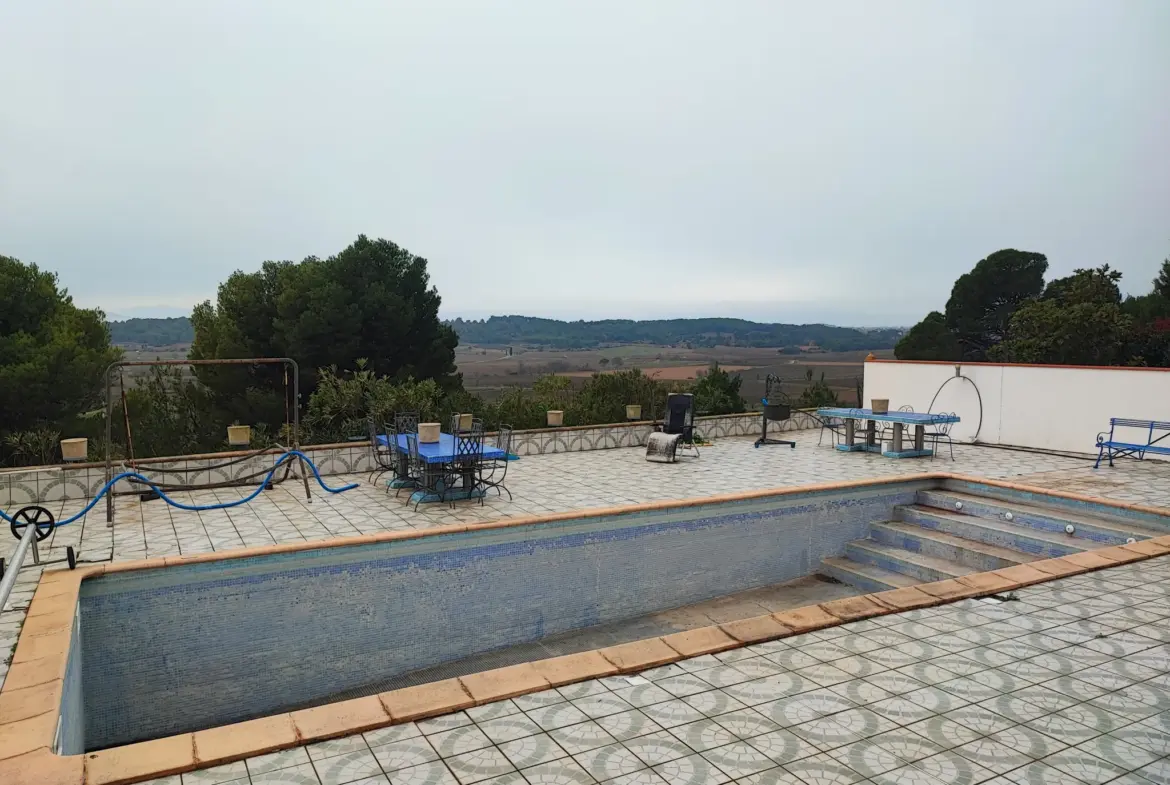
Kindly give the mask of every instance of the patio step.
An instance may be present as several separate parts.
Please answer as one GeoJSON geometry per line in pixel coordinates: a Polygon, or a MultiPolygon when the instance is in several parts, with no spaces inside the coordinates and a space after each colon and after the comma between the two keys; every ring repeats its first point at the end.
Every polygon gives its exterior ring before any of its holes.
{"type": "Polygon", "coordinates": [[[931,582],[949,579],[979,571],[953,560],[923,554],[882,544],[872,540],[859,540],[846,544],[845,556],[856,562],[871,565],[890,572],[900,573],[913,579],[918,583],[931,582]]]}
{"type": "Polygon", "coordinates": [[[872,525],[870,529],[870,538],[880,544],[958,563],[978,571],[996,570],[1033,560],[1037,558],[1022,551],[923,527],[915,524],[901,521],[890,521],[872,525]]]}
{"type": "Polygon", "coordinates": [[[1089,540],[1092,544],[1081,548],[1124,544],[1128,538],[1141,539],[1162,535],[1167,532],[1125,519],[1122,514],[1085,514],[1066,510],[1053,505],[1006,501],[954,491],[938,490],[925,490],[917,493],[917,507],[928,507],[946,511],[953,516],[988,519],[1006,523],[1005,513],[1012,513],[1011,525],[1056,534],[1066,538],[1065,527],[1070,524],[1074,525],[1076,539],[1089,540]],[[961,509],[956,508],[956,503],[961,503],[961,509]]]}
{"type": "Polygon", "coordinates": [[[1037,529],[1000,519],[979,517],[940,509],[916,505],[895,507],[894,516],[901,522],[925,530],[934,531],[993,546],[1014,550],[1035,558],[1053,558],[1101,547],[1101,544],[1079,536],[1066,534],[1062,529],[1058,532],[1037,529]]]}
{"type": "Polygon", "coordinates": [[[877,592],[917,585],[920,581],[903,574],[893,572],[868,564],[859,563],[844,557],[831,557],[823,559],[819,572],[851,586],[858,588],[865,592],[877,592]]]}

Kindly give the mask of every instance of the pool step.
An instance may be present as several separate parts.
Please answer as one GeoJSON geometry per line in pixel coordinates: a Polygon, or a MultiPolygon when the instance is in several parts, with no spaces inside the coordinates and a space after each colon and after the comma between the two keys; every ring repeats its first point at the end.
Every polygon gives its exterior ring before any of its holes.
{"type": "Polygon", "coordinates": [[[953,515],[993,520],[1006,523],[1005,513],[1012,513],[1011,525],[1069,537],[1064,528],[1070,524],[1074,526],[1076,538],[1091,541],[1086,547],[1100,547],[1125,543],[1131,537],[1138,540],[1162,535],[1166,532],[1128,521],[1121,515],[1089,515],[1074,512],[1052,505],[1006,501],[954,491],[936,490],[918,491],[916,506],[944,510],[953,515]],[[956,503],[962,504],[961,509],[956,507],[956,503]]]}
{"type": "Polygon", "coordinates": [[[1103,546],[1087,538],[1066,534],[1062,529],[1058,532],[1037,529],[1002,519],[986,518],[917,505],[895,507],[894,513],[897,520],[908,525],[1002,548],[1016,550],[1036,558],[1054,558],[1103,546]]]}
{"type": "Polygon", "coordinates": [[[997,570],[1033,560],[1037,557],[1013,548],[988,543],[984,540],[969,538],[901,521],[889,521],[870,526],[870,538],[880,544],[950,561],[981,571],[997,570]]]}
{"type": "Polygon", "coordinates": [[[851,560],[908,576],[920,583],[944,580],[972,573],[979,570],[952,560],[931,556],[900,548],[886,545],[868,539],[851,542],[846,545],[845,554],[851,560]]]}
{"type": "Polygon", "coordinates": [[[877,592],[917,585],[920,581],[903,574],[889,571],[872,565],[859,563],[848,558],[830,557],[823,560],[819,572],[841,582],[858,588],[865,592],[877,592]]]}

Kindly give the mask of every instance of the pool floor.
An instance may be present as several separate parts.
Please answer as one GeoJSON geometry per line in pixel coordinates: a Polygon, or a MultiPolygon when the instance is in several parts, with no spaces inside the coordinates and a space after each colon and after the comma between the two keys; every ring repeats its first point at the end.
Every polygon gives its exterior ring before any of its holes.
{"type": "Polygon", "coordinates": [[[602,648],[625,643],[822,603],[835,599],[865,594],[864,590],[815,574],[794,580],[722,596],[698,603],[619,622],[585,628],[549,637],[538,641],[505,648],[382,680],[292,709],[306,708],[335,701],[345,700],[522,663],[602,648]]]}

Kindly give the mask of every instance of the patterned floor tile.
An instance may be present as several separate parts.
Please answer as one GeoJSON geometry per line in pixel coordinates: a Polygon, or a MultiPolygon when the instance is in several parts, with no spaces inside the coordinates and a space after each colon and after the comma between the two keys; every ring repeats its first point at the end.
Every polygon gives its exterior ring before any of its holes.
{"type": "Polygon", "coordinates": [[[1026,726],[1017,725],[1010,728],[990,734],[986,739],[1000,744],[1033,760],[1040,760],[1063,749],[1068,745],[1052,737],[1026,726]]]}
{"type": "Polygon", "coordinates": [[[907,726],[908,729],[934,742],[945,749],[950,749],[975,740],[981,734],[939,715],[907,726]]]}
{"type": "Polygon", "coordinates": [[[347,737],[339,738],[308,745],[306,749],[310,758],[314,762],[339,755],[366,750],[368,746],[361,734],[347,737]]]}
{"type": "Polygon", "coordinates": [[[729,686],[721,690],[746,705],[752,706],[811,691],[816,688],[815,684],[806,681],[794,673],[782,673],[729,686]]]}
{"type": "Polygon", "coordinates": [[[835,721],[832,716],[818,718],[808,722],[790,726],[788,730],[807,742],[815,746],[822,751],[829,751],[861,740],[861,736],[835,721]]]}
{"type": "Polygon", "coordinates": [[[526,711],[527,716],[545,730],[551,730],[586,721],[588,717],[579,709],[569,702],[536,708],[526,711]]]}
{"type": "Polygon", "coordinates": [[[679,725],[697,721],[705,717],[702,712],[680,699],[673,699],[665,702],[643,707],[639,711],[666,729],[679,725]]]}
{"type": "Polygon", "coordinates": [[[574,754],[613,743],[618,740],[597,722],[590,721],[548,731],[548,735],[569,753],[574,754]]]}
{"type": "Polygon", "coordinates": [[[634,710],[601,718],[596,722],[617,740],[622,741],[663,730],[662,726],[640,711],[634,710]]]}
{"type": "Polygon", "coordinates": [[[514,770],[512,763],[496,747],[488,747],[482,749],[444,759],[445,763],[460,782],[466,785],[504,774],[514,770]]]}
{"type": "MultiPolygon", "coordinates": [[[[431,762],[390,772],[391,785],[456,785],[460,782],[455,777],[439,759],[431,762]]],[[[503,783],[500,785],[512,785],[503,783]]]]}
{"type": "Polygon", "coordinates": [[[1099,785],[1110,781],[1125,773],[1126,769],[1090,754],[1078,748],[1069,748],[1046,758],[1043,762],[1050,766],[1060,770],[1082,782],[1092,785],[1099,785]]]}
{"type": "Polygon", "coordinates": [[[1000,774],[1025,766],[1033,759],[1019,751],[1011,748],[999,741],[989,738],[982,738],[954,748],[953,752],[975,763],[992,772],[1000,774]]]}
{"type": "Polygon", "coordinates": [[[377,746],[372,748],[373,753],[384,772],[391,774],[397,770],[412,767],[438,759],[438,754],[424,737],[413,738],[377,746]]]}
{"type": "Polygon", "coordinates": [[[696,722],[670,728],[670,733],[693,750],[700,753],[716,747],[720,747],[738,740],[738,737],[729,730],[712,719],[705,718],[696,722]]]}
{"type": "Polygon", "coordinates": [[[735,779],[769,769],[774,768],[777,763],[755,747],[742,741],[737,741],[730,744],[700,753],[708,762],[712,763],[731,778],[735,779]]]}
{"type": "MultiPolygon", "coordinates": [[[[424,735],[428,735],[472,724],[470,717],[464,711],[454,713],[419,721],[417,725],[419,729],[424,735]]],[[[552,690],[546,692],[556,694],[552,690]]]]}
{"type": "Polygon", "coordinates": [[[1139,769],[1134,773],[1157,785],[1170,785],[1170,759],[1164,758],[1139,769]]]}
{"type": "Polygon", "coordinates": [[[853,785],[862,781],[863,777],[855,771],[829,755],[824,753],[784,765],[784,769],[798,778],[800,782],[806,785],[853,785]]]}
{"type": "Polygon", "coordinates": [[[252,785],[321,785],[312,764],[302,764],[292,767],[269,771],[250,777],[252,785]]]}
{"type": "Polygon", "coordinates": [[[942,714],[946,718],[963,725],[982,734],[989,734],[1012,727],[1016,723],[1002,715],[978,705],[970,705],[942,714]]]}
{"type": "Polygon", "coordinates": [[[712,690],[710,691],[685,697],[683,701],[701,712],[707,717],[711,717],[746,708],[746,704],[721,690],[712,690]]]}
{"type": "Polygon", "coordinates": [[[664,731],[622,742],[625,746],[647,765],[652,767],[664,762],[692,754],[694,751],[669,733],[664,731]]]}
{"type": "Polygon", "coordinates": [[[666,782],[657,773],[650,769],[643,769],[643,770],[621,776],[611,781],[611,785],[666,785],[666,782]]]}
{"type": "Polygon", "coordinates": [[[428,740],[442,758],[449,757],[490,746],[492,742],[479,727],[472,725],[438,733],[429,736],[428,740]]]}
{"type": "Polygon", "coordinates": [[[715,716],[714,721],[730,732],[738,739],[747,739],[779,729],[779,725],[757,710],[746,708],[715,716]]]}
{"type": "Polygon", "coordinates": [[[374,755],[366,749],[314,761],[314,766],[322,785],[342,785],[383,773],[374,755]]]}
{"type": "Polygon", "coordinates": [[[615,743],[577,754],[574,758],[597,782],[606,782],[647,768],[647,764],[624,745],[615,743]]]}
{"type": "MultiPolygon", "coordinates": [[[[570,702],[584,714],[593,719],[630,710],[635,707],[616,695],[606,692],[575,699],[570,702]]],[[[711,689],[704,682],[704,689],[711,689]]],[[[660,687],[663,682],[659,682],[660,687]]]]}
{"type": "Polygon", "coordinates": [[[594,781],[578,764],[571,759],[564,759],[540,764],[521,772],[530,785],[593,785],[594,781]]]}
{"type": "Polygon", "coordinates": [[[182,776],[183,785],[220,785],[242,779],[247,780],[249,775],[246,765],[242,760],[238,762],[185,773],[182,776]]]}
{"type": "Polygon", "coordinates": [[[304,747],[299,747],[246,759],[245,763],[249,775],[256,776],[267,772],[307,764],[311,761],[304,747]]]}
{"type": "Polygon", "coordinates": [[[787,730],[778,730],[746,740],[750,745],[778,764],[788,763],[817,754],[821,751],[815,745],[787,730]]]}
{"type": "Polygon", "coordinates": [[[537,734],[542,731],[541,727],[522,713],[478,721],[477,724],[480,730],[492,741],[497,743],[504,742],[537,734]]]}
{"type": "MultiPolygon", "coordinates": [[[[1107,761],[1127,771],[1133,771],[1152,762],[1163,756],[1155,752],[1108,734],[1081,743],[1074,748],[1107,761]]],[[[1140,736],[1134,740],[1141,741],[1140,736]]],[[[1124,728],[1117,733],[1124,732],[1124,728]]]]}
{"type": "Polygon", "coordinates": [[[540,734],[498,744],[500,750],[516,768],[522,770],[540,764],[566,757],[569,753],[548,736],[540,734]]]}
{"type": "Polygon", "coordinates": [[[365,732],[363,735],[371,748],[393,742],[422,737],[422,732],[415,723],[404,723],[365,732]]]}
{"type": "Polygon", "coordinates": [[[728,776],[717,767],[698,754],[677,758],[658,765],[652,769],[669,785],[719,785],[730,780],[728,776]]]}

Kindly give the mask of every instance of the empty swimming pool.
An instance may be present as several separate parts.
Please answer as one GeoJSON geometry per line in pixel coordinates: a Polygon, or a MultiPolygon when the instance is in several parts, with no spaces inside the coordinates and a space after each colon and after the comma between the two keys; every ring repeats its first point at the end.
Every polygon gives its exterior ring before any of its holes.
{"type": "Polygon", "coordinates": [[[74,753],[234,722],[326,701],[401,674],[579,628],[608,623],[814,573],[822,558],[836,555],[899,504],[909,503],[924,482],[901,482],[829,491],[807,492],[435,534],[387,541],[113,573],[81,583],[79,635],[74,643],[65,698],[61,752],[74,753]]]}

